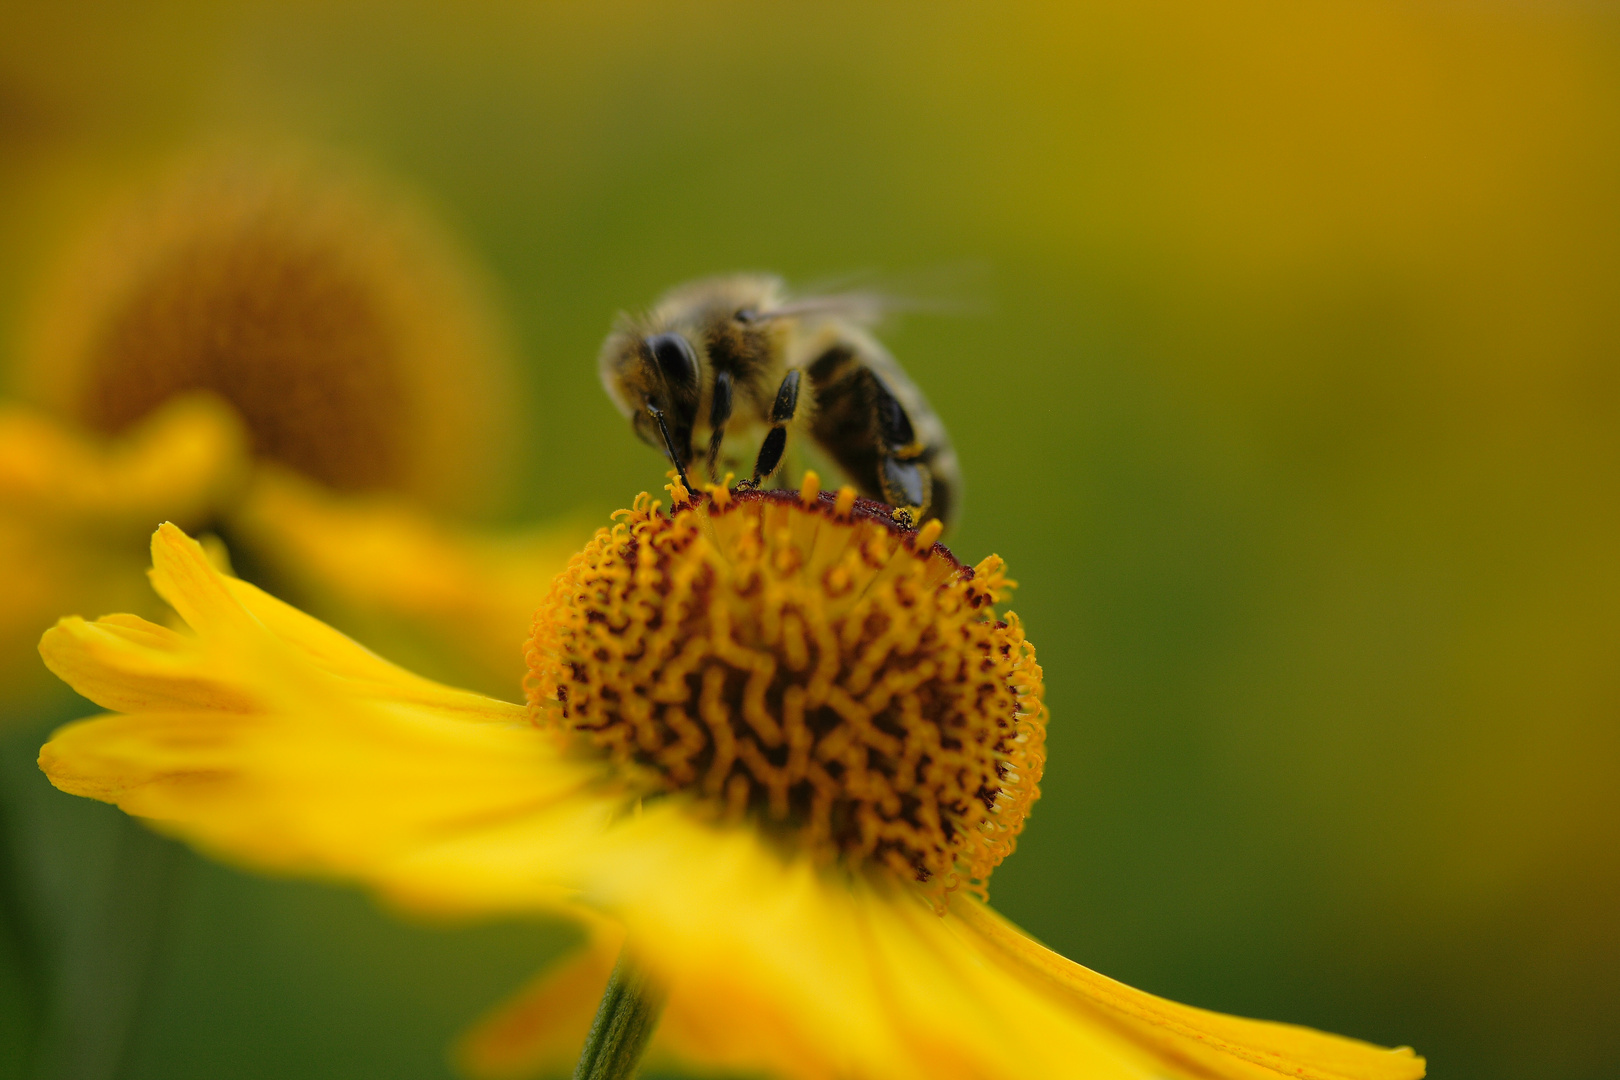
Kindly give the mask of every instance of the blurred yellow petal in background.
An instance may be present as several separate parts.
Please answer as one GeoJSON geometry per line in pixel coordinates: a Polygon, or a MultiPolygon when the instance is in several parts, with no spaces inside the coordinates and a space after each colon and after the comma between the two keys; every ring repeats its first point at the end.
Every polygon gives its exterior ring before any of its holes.
{"type": "Polygon", "coordinates": [[[490,693],[510,693],[523,677],[521,644],[532,620],[534,605],[589,530],[583,522],[563,521],[523,528],[479,529],[433,520],[396,495],[338,495],[284,468],[262,465],[230,521],[230,534],[278,586],[327,610],[341,612],[350,632],[385,652],[461,676],[459,680],[490,693]]]}
{"type": "MultiPolygon", "coordinates": [[[[487,281],[420,204],[353,166],[309,152],[237,144],[189,153],[123,182],[124,192],[66,243],[31,299],[0,431],[0,719],[19,732],[61,715],[62,685],[40,677],[33,641],[62,612],[131,611],[161,623],[174,617],[136,584],[151,528],[168,519],[205,535],[222,562],[228,547],[247,576],[271,576],[309,605],[451,679],[500,690],[517,686],[539,565],[554,573],[567,559],[551,531],[474,528],[467,518],[499,509],[509,488],[515,403],[505,331],[487,281]],[[322,553],[311,541],[311,521],[348,538],[342,553],[322,553]]],[[[136,1016],[184,865],[168,847],[115,827],[103,844],[72,844],[9,860],[6,851],[37,848],[25,780],[5,778],[0,791],[0,989],[35,999],[34,1014],[0,1005],[0,1058],[17,1027],[15,1057],[37,1071],[93,1075],[121,1054],[136,1016]],[[77,902],[84,914],[60,919],[62,866],[81,876],[109,875],[110,894],[77,902]]]]}
{"type": "Polygon", "coordinates": [[[209,526],[234,501],[250,470],[244,433],[233,411],[211,395],[191,393],[172,398],[115,441],[94,437],[38,411],[10,404],[0,413],[0,586],[0,683],[12,701],[32,699],[44,686],[26,644],[63,610],[132,610],[156,617],[157,610],[145,590],[131,589],[131,572],[142,566],[140,539],[155,518],[176,520],[196,528],[209,526]]]}
{"type": "MultiPolygon", "coordinates": [[[[316,620],[213,567],[198,544],[169,524],[153,535],[153,585],[190,627],[181,633],[128,616],[64,620],[40,642],[50,668],[115,714],[67,725],[41,750],[40,765],[61,790],[114,803],[158,828],[250,868],[361,881],[402,907],[436,913],[555,913],[623,926],[628,948],[670,995],[664,1051],[695,1064],[807,1080],[847,1077],[1084,1078],[1414,1080],[1425,1073],[1419,1057],[1301,1028],[1234,1018],[1170,1003],[1095,974],[1041,947],[974,898],[941,890],[960,872],[988,876],[972,837],[1018,831],[1029,805],[1015,793],[1039,777],[1039,758],[1023,754],[1045,731],[1039,671],[1010,614],[998,621],[991,606],[1005,582],[988,559],[977,576],[934,545],[935,525],[914,541],[848,495],[818,499],[813,475],[801,494],[691,503],[667,519],[643,499],[574,558],[537,618],[529,709],[432,683],[385,662],[316,620]],[[835,805],[862,822],[859,832],[825,834],[843,853],[831,864],[799,833],[761,802],[745,813],[736,793],[781,771],[748,755],[750,732],[772,725],[756,715],[760,656],[788,675],[775,717],[795,747],[793,702],[818,727],[808,760],[833,766],[862,729],[905,730],[904,765],[853,765],[835,805]],[[652,704],[631,687],[646,684],[671,711],[690,703],[714,730],[710,768],[733,769],[713,784],[681,771],[680,744],[640,741],[636,763],[562,739],[570,725],[601,735],[599,720],[641,727],[652,704]],[[931,832],[928,798],[947,796],[962,765],[941,743],[955,733],[968,744],[975,709],[1002,731],[998,793],[980,789],[989,817],[958,806],[958,831],[931,832]],[[923,810],[888,809],[904,852],[932,835],[962,840],[959,869],[930,876],[918,862],[885,861],[864,842],[885,776],[922,801],[923,810]],[[590,673],[570,659],[575,648],[608,652],[616,639],[625,654],[590,673]],[[661,799],[645,784],[655,761],[688,782],[661,799]],[[597,681],[623,691],[603,714],[587,698],[597,681]],[[671,692],[666,649],[694,668],[671,692]]],[[[561,1033],[574,1031],[602,964],[594,948],[529,991],[463,1044],[462,1060],[494,1076],[554,1063],[561,1033]]],[[[819,763],[790,782],[812,808],[831,779],[819,763]]]]}
{"type": "Polygon", "coordinates": [[[335,618],[349,617],[387,643],[400,640],[426,665],[482,686],[512,686],[521,673],[514,646],[528,626],[528,600],[544,586],[533,567],[560,568],[574,540],[554,540],[554,532],[478,533],[442,521],[499,503],[511,452],[512,401],[508,352],[485,286],[449,238],[411,200],[313,155],[234,149],[197,152],[115,205],[63,256],[40,291],[16,382],[33,409],[12,406],[0,431],[0,516],[17,583],[0,629],[0,663],[15,673],[13,697],[32,679],[31,638],[59,612],[138,608],[111,584],[143,560],[141,537],[161,519],[226,536],[257,572],[293,574],[285,587],[335,618]],[[348,537],[341,550],[310,543],[311,516],[348,537]],[[509,664],[490,671],[491,639],[505,643],[509,664]]]}

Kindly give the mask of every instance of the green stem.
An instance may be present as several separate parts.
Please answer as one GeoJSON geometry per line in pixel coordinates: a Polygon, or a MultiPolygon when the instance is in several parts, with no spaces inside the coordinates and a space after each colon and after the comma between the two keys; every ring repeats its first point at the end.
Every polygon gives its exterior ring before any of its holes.
{"type": "Polygon", "coordinates": [[[609,980],[574,1073],[573,1080],[631,1080],[657,1024],[664,1003],[664,995],[633,962],[627,952],[622,953],[609,980]]]}

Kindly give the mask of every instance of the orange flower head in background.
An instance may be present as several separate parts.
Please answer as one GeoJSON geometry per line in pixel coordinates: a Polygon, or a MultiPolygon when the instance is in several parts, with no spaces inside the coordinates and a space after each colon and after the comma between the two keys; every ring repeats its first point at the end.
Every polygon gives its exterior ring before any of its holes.
{"type": "Polygon", "coordinates": [[[322,607],[465,680],[504,686],[522,667],[515,657],[485,670],[493,643],[517,640],[532,613],[532,602],[511,599],[542,587],[580,536],[559,547],[549,530],[478,538],[429,516],[488,507],[510,456],[511,396],[505,335],[471,264],[411,200],[338,166],[308,158],[236,152],[198,155],[120,203],[92,225],[45,278],[20,352],[19,401],[0,403],[0,590],[10,598],[0,615],[0,672],[15,703],[39,690],[31,644],[62,610],[156,612],[138,577],[150,529],[163,520],[226,536],[258,571],[322,607]],[[312,533],[346,530],[352,561],[315,558],[312,533]]]}
{"type": "Polygon", "coordinates": [[[434,507],[466,511],[488,501],[512,428],[507,347],[484,280],[457,246],[412,199],[346,166],[305,156],[222,150],[184,161],[158,182],[122,199],[68,249],[41,288],[22,355],[21,393],[93,432],[116,436],[178,394],[205,390],[222,398],[243,421],[254,456],[279,463],[335,491],[394,491],[434,507]]]}

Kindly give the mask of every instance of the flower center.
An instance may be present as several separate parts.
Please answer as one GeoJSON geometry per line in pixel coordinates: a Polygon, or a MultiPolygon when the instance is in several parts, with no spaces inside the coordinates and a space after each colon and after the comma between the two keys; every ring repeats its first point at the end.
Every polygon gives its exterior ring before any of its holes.
{"type": "Polygon", "coordinates": [[[33,392],[96,430],[117,434],[178,393],[203,389],[220,395],[241,415],[257,452],[338,490],[398,490],[440,504],[478,503],[461,492],[478,487],[505,425],[501,348],[480,292],[450,243],[410,204],[343,173],[231,155],[184,169],[90,231],[44,289],[28,361],[33,392]]]}
{"type": "Polygon", "coordinates": [[[966,569],[939,543],[937,521],[913,533],[896,526],[887,507],[856,499],[852,489],[823,494],[813,472],[801,492],[709,490],[692,500],[678,487],[676,512],[667,517],[644,495],[574,558],[538,611],[529,652],[528,697],[538,724],[563,729],[607,756],[644,791],[685,792],[726,820],[747,818],[823,862],[883,866],[943,894],[963,883],[977,889],[1011,849],[1034,800],[1043,764],[1045,715],[1040,668],[1015,616],[996,617],[993,606],[1010,587],[997,556],[966,569]]]}
{"type": "Polygon", "coordinates": [[[289,233],[272,217],[240,222],[233,230],[187,238],[151,268],[106,319],[86,358],[86,379],[79,407],[83,419],[98,430],[119,432],[179,391],[203,388],[221,394],[240,412],[259,452],[339,489],[399,487],[406,471],[406,394],[400,378],[399,343],[375,292],[333,246],[289,233]]]}

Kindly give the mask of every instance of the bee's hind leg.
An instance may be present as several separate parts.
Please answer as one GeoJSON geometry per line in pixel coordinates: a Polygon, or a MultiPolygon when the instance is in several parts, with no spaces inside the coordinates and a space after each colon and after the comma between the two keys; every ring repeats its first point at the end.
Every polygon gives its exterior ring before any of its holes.
{"type": "Polygon", "coordinates": [[[887,452],[880,461],[879,475],[885,501],[896,508],[897,520],[909,529],[925,518],[932,503],[932,472],[924,462],[917,460],[907,460],[887,452]]]}
{"type": "Polygon", "coordinates": [[[787,424],[792,421],[797,411],[801,379],[801,372],[797,369],[790,369],[779,386],[770,417],[772,426],[765,436],[755,463],[752,486],[757,487],[776,472],[782,461],[787,439],[787,424]]]}
{"type": "Polygon", "coordinates": [[[883,448],[879,464],[879,481],[885,501],[897,509],[898,520],[908,528],[925,518],[932,503],[933,485],[932,471],[922,457],[925,450],[917,439],[912,421],[888,387],[874,373],[872,377],[878,431],[883,448]]]}

